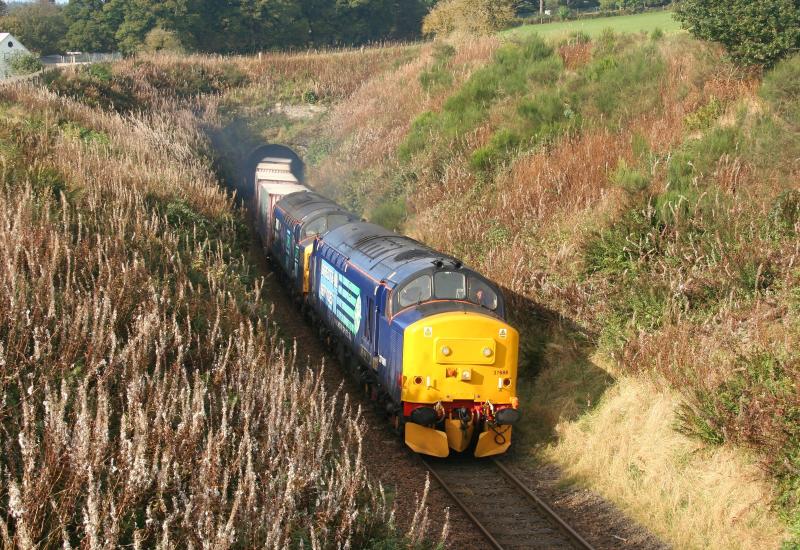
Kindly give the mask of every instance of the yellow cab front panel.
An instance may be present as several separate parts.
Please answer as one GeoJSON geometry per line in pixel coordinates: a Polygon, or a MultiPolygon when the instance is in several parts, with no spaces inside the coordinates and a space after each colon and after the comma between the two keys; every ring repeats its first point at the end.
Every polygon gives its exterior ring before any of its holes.
{"type": "Polygon", "coordinates": [[[441,313],[427,317],[408,325],[403,340],[403,370],[401,396],[406,423],[406,443],[415,451],[435,456],[447,456],[451,450],[462,452],[476,439],[475,456],[488,456],[505,452],[511,442],[511,423],[499,422],[498,413],[505,409],[515,409],[501,414],[499,418],[516,418],[517,400],[516,392],[519,336],[517,331],[502,320],[492,316],[470,311],[441,313]]]}

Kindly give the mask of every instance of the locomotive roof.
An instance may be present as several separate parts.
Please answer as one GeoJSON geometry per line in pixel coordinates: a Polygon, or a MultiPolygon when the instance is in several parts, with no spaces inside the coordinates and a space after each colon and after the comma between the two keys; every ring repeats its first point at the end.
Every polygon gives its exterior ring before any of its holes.
{"type": "Polygon", "coordinates": [[[440,268],[461,269],[464,265],[455,258],[437,251],[409,237],[400,235],[374,224],[365,222],[355,222],[343,225],[325,234],[322,240],[341,253],[356,265],[367,270],[375,278],[396,283],[400,283],[410,276],[423,270],[436,267],[440,268]]]}
{"type": "Polygon", "coordinates": [[[346,214],[352,217],[352,219],[357,219],[357,217],[329,199],[315,192],[309,191],[302,191],[289,194],[283,197],[276,205],[285,211],[287,215],[301,223],[307,220],[313,215],[328,212],[333,212],[346,214]]]}

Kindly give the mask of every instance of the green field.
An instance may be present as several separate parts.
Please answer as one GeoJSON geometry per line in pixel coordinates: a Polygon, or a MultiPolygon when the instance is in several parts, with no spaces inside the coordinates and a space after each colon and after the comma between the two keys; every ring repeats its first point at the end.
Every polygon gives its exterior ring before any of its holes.
{"type": "Polygon", "coordinates": [[[538,32],[542,37],[552,37],[575,31],[582,31],[592,36],[599,34],[604,28],[613,28],[616,32],[632,33],[651,30],[659,28],[665,32],[675,32],[680,30],[680,25],[672,16],[672,11],[656,11],[648,13],[579,20],[574,20],[535,25],[527,25],[503,31],[502,35],[508,37],[524,37],[538,32]]]}

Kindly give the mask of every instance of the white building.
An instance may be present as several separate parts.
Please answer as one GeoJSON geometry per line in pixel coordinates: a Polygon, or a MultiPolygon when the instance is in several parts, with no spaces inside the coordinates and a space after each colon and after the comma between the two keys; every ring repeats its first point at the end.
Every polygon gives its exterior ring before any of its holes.
{"type": "Polygon", "coordinates": [[[29,55],[30,51],[23,45],[12,35],[8,33],[0,33],[0,78],[5,78],[11,76],[10,59],[15,55],[29,55]]]}

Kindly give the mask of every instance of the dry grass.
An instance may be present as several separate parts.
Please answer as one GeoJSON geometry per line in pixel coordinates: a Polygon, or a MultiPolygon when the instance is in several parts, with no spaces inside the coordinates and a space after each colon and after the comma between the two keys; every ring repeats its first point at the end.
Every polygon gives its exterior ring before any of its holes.
{"type": "MultiPolygon", "coordinates": [[[[5,547],[216,547],[252,546],[281,548],[302,543],[313,548],[358,547],[370,540],[395,536],[392,510],[379,487],[368,480],[360,450],[363,423],[341,395],[326,393],[319,373],[294,366],[294,352],[285,350],[268,329],[268,309],[261,299],[261,282],[253,277],[241,254],[248,246],[240,215],[217,181],[203,152],[208,148],[193,114],[173,102],[168,111],[126,117],[98,110],[25,86],[0,91],[5,116],[0,124],[0,385],[0,500],[3,509],[0,536],[5,547]]],[[[423,501],[405,542],[421,545],[427,521],[423,501]]]]}
{"type": "Polygon", "coordinates": [[[523,333],[522,403],[533,415],[518,442],[536,454],[536,443],[557,440],[548,455],[565,464],[579,464],[570,471],[617,502],[677,547],[776,546],[787,533],[777,519],[776,498],[784,507],[781,512],[790,516],[798,503],[794,448],[798,374],[796,357],[797,275],[796,221],[774,223],[781,193],[796,186],[797,164],[775,158],[759,140],[787,143],[784,156],[795,154],[797,142],[777,137],[786,127],[757,95],[762,76],[742,71],[720,60],[718,51],[680,35],[652,45],[620,40],[614,54],[619,65],[631,62],[626,52],[653,46],[665,69],[648,95],[631,95],[624,86],[601,88],[579,104],[581,87],[602,80],[604,66],[589,67],[584,50],[563,45],[557,52],[565,68],[557,83],[570,106],[584,116],[580,128],[535,148],[512,150],[500,165],[483,172],[475,168],[473,152],[491,142],[500,130],[515,129],[516,99],[509,95],[496,101],[486,119],[442,147],[442,136],[432,135],[429,148],[413,157],[413,190],[408,231],[430,245],[457,255],[502,284],[523,333]],[[596,402],[611,382],[609,373],[648,373],[669,383],[672,390],[625,378],[599,409],[596,402]],[[665,478],[665,483],[643,483],[623,471],[643,453],[651,480],[665,478]],[[658,456],[658,440],[685,452],[702,449],[707,460],[685,460],[668,450],[658,456]],[[597,267],[591,254],[599,241],[609,263],[597,267]],[[598,344],[613,368],[600,368],[591,346],[598,344]],[[625,98],[622,110],[603,115],[616,97],[625,98]],[[759,461],[780,483],[774,484],[754,465],[759,461]],[[693,441],[674,431],[676,426],[700,438],[693,441]],[[676,205],[683,201],[691,205],[684,214],[676,205]],[[595,72],[585,82],[580,75],[588,69],[595,72]],[[701,440],[727,446],[705,448],[701,440]],[[740,452],[754,450],[752,460],[740,452]]]}
{"type": "Polygon", "coordinates": [[[779,548],[787,533],[785,527],[769,509],[775,496],[769,481],[753,460],[738,450],[728,447],[711,449],[674,431],[675,414],[682,401],[680,395],[640,378],[621,378],[604,396],[602,406],[575,423],[564,423],[558,427],[558,443],[547,449],[545,456],[560,465],[566,473],[611,499],[624,511],[678,548],[697,549],[711,548],[726,549],[779,548]]]}

